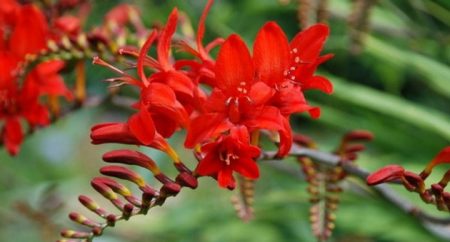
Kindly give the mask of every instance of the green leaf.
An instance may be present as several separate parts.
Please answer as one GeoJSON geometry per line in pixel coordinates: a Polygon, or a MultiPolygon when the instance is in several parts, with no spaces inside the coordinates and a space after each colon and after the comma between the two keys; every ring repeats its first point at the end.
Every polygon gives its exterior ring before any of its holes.
{"type": "Polygon", "coordinates": [[[438,135],[450,141],[450,116],[431,108],[404,100],[398,97],[361,85],[349,82],[337,77],[327,74],[326,74],[332,81],[334,85],[334,92],[333,96],[348,103],[366,108],[398,119],[424,129],[434,132],[438,135]]]}
{"type": "Polygon", "coordinates": [[[450,75],[450,67],[422,55],[409,51],[400,49],[386,42],[371,36],[367,36],[366,43],[366,51],[370,54],[382,60],[380,64],[387,65],[385,64],[396,65],[401,67],[408,68],[413,72],[414,72],[424,77],[423,81],[432,89],[445,97],[450,98],[450,83],[449,79],[450,75]]]}

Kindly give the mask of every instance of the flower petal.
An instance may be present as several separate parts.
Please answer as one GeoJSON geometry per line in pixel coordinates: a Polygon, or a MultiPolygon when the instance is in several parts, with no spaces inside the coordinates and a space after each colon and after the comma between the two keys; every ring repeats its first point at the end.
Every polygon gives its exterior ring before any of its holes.
{"type": "Polygon", "coordinates": [[[396,179],[398,179],[402,177],[404,172],[404,168],[398,165],[388,165],[371,174],[367,177],[367,184],[370,185],[375,185],[386,182],[392,181],[396,179]]]}
{"type": "Polygon", "coordinates": [[[114,143],[133,144],[141,145],[140,141],[137,140],[135,136],[131,133],[129,129],[129,125],[125,123],[101,123],[96,125],[91,128],[91,133],[90,135],[92,144],[114,143]]]}
{"type": "Polygon", "coordinates": [[[169,62],[169,54],[171,42],[171,39],[176,30],[178,18],[178,11],[175,7],[169,16],[169,17],[165,27],[162,32],[160,36],[158,41],[157,50],[158,60],[161,65],[162,69],[166,71],[173,69],[169,62]]]}
{"type": "Polygon", "coordinates": [[[447,146],[447,147],[440,151],[440,153],[434,158],[434,162],[437,164],[446,163],[450,163],[450,146],[447,146]]]}
{"type": "Polygon", "coordinates": [[[167,114],[163,111],[155,113],[154,114],[152,110],[152,119],[154,123],[156,131],[162,136],[165,138],[168,138],[172,136],[179,126],[179,123],[176,122],[171,115],[167,114]]]}
{"type": "Polygon", "coordinates": [[[282,29],[274,22],[268,22],[260,30],[256,38],[253,49],[253,61],[254,61],[257,78],[270,86],[284,81],[284,71],[288,68],[290,59],[289,46],[288,40],[282,29]]]}
{"type": "Polygon", "coordinates": [[[233,162],[233,169],[237,172],[241,174],[243,176],[252,179],[257,179],[259,176],[259,168],[254,160],[249,158],[242,157],[240,159],[233,162]]]}
{"type": "Polygon", "coordinates": [[[270,106],[266,106],[261,109],[255,110],[244,120],[243,124],[248,127],[250,131],[254,129],[264,129],[273,131],[277,131],[283,129],[283,117],[278,108],[270,106]]]}
{"type": "Polygon", "coordinates": [[[209,114],[204,114],[193,119],[187,133],[186,139],[184,144],[186,148],[193,148],[195,145],[208,139],[216,136],[223,132],[227,131],[231,128],[232,124],[226,120],[224,114],[218,113],[207,113],[209,114]]]}
{"type": "Polygon", "coordinates": [[[434,159],[428,163],[427,167],[424,169],[423,173],[427,174],[431,173],[432,169],[436,166],[441,164],[450,163],[450,146],[445,147],[447,148],[442,149],[434,159]]]}
{"type": "Polygon", "coordinates": [[[23,57],[27,54],[33,54],[38,52],[46,47],[46,40],[48,32],[48,29],[45,18],[41,11],[35,6],[31,4],[27,4],[20,8],[18,12],[18,16],[16,24],[13,31],[10,36],[9,45],[12,51],[18,55],[23,57]]]}
{"type": "Polygon", "coordinates": [[[185,109],[177,100],[174,91],[169,87],[161,83],[151,83],[149,88],[144,89],[142,93],[143,97],[143,101],[149,101],[151,105],[151,112],[156,114],[158,113],[171,119],[177,122],[177,123],[186,127],[189,122],[189,118],[187,113],[185,109]]]}
{"type": "Polygon", "coordinates": [[[313,89],[317,89],[327,94],[331,94],[333,91],[333,86],[329,80],[324,77],[320,76],[315,76],[311,78],[301,86],[303,90],[313,89]]]}
{"type": "Polygon", "coordinates": [[[10,155],[15,155],[19,152],[20,148],[20,145],[23,141],[24,136],[23,133],[21,125],[18,119],[16,118],[10,118],[8,119],[7,119],[3,128],[3,142],[10,155]]]}
{"type": "Polygon", "coordinates": [[[226,169],[223,169],[219,171],[217,179],[218,179],[219,186],[232,189],[235,187],[235,180],[232,174],[232,169],[227,167],[226,169]]]}
{"type": "Polygon", "coordinates": [[[280,139],[279,149],[277,153],[277,157],[285,157],[289,152],[292,146],[293,139],[292,130],[291,125],[290,127],[289,119],[285,118],[284,117],[283,124],[284,128],[280,130],[279,129],[280,139]]]}
{"type": "Polygon", "coordinates": [[[263,82],[257,82],[252,85],[252,86],[249,93],[249,96],[252,101],[252,104],[256,106],[262,105],[266,103],[273,96],[275,92],[272,88],[265,83],[263,82]]]}
{"type": "Polygon", "coordinates": [[[216,83],[217,87],[226,92],[230,96],[238,94],[237,87],[245,88],[248,90],[253,82],[254,71],[251,57],[246,45],[238,35],[233,34],[229,37],[228,37],[221,47],[218,54],[215,71],[217,81],[216,83]]]}
{"type": "Polygon", "coordinates": [[[203,37],[204,37],[205,27],[205,21],[208,13],[214,1],[212,0],[208,0],[208,1],[204,9],[199,22],[196,39],[197,47],[201,58],[203,59],[207,59],[208,57],[207,51],[205,49],[202,43],[203,37]]]}
{"type": "Polygon", "coordinates": [[[142,108],[141,108],[139,112],[131,116],[128,121],[129,127],[132,134],[141,142],[146,145],[150,145],[153,141],[155,134],[155,127],[151,116],[147,109],[144,107],[142,108]]]}
{"type": "Polygon", "coordinates": [[[205,176],[218,174],[218,173],[222,168],[222,161],[218,160],[217,154],[213,153],[209,153],[206,157],[199,162],[197,166],[195,171],[200,175],[205,176]]]}
{"type": "Polygon", "coordinates": [[[223,92],[220,89],[214,88],[205,103],[203,104],[205,108],[208,112],[219,112],[223,113],[226,112],[226,102],[227,98],[223,92]]]}
{"type": "Polygon", "coordinates": [[[157,36],[157,30],[156,32],[155,30],[151,32],[146,41],[141,49],[139,53],[137,64],[137,68],[138,74],[141,80],[146,86],[148,85],[148,81],[144,71],[144,65],[147,54],[151,46],[155,40],[157,36]]]}
{"type": "Polygon", "coordinates": [[[322,24],[316,24],[303,31],[296,35],[292,41],[291,40],[290,46],[292,50],[296,49],[298,50],[293,52],[299,53],[295,56],[300,58],[301,61],[306,62],[312,62],[318,57],[329,34],[329,26],[322,24]]]}

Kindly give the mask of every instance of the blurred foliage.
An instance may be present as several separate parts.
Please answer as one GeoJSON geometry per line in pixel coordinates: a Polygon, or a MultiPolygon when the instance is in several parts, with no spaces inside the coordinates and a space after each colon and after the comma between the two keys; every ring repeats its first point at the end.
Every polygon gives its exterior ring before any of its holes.
{"type": "MultiPolygon", "coordinates": [[[[322,149],[331,150],[344,132],[354,129],[368,129],[377,137],[368,150],[358,161],[361,166],[372,171],[389,163],[398,163],[413,171],[419,171],[439,150],[450,142],[450,2],[446,0],[378,0],[370,17],[371,30],[365,38],[362,52],[356,55],[350,53],[349,27],[346,20],[351,10],[351,1],[329,0],[331,35],[323,53],[335,53],[335,57],[320,70],[335,84],[335,93],[329,97],[321,93],[309,92],[307,96],[313,104],[322,107],[322,117],[318,120],[311,120],[305,115],[295,118],[296,130],[316,138],[322,149]]],[[[69,222],[65,215],[72,210],[81,210],[76,198],[80,193],[93,194],[88,181],[96,175],[101,163],[101,154],[117,145],[92,146],[89,142],[89,126],[102,121],[125,120],[127,112],[111,104],[103,107],[87,108],[69,115],[48,128],[37,131],[25,143],[19,156],[11,159],[3,149],[0,153],[0,241],[54,241],[59,231],[48,234],[47,230],[69,222]],[[63,209],[56,203],[52,205],[49,201],[62,201],[63,209]]],[[[107,242],[124,241],[167,241],[198,242],[243,241],[247,242],[296,241],[314,241],[308,222],[308,200],[304,182],[262,164],[262,179],[257,183],[256,219],[248,223],[241,222],[235,215],[229,200],[230,192],[220,189],[208,178],[202,178],[200,188],[194,191],[187,190],[163,207],[152,210],[150,214],[119,225],[97,241],[107,242]]],[[[340,242],[349,241],[409,241],[444,241],[429,232],[419,223],[364,189],[363,183],[350,180],[337,214],[337,225],[332,241],[340,242]]],[[[236,32],[251,44],[259,28],[268,20],[277,20],[291,38],[298,30],[297,1],[257,0],[217,0],[208,17],[206,40],[236,32]]],[[[138,5],[147,26],[163,22],[172,8],[176,6],[190,17],[195,27],[205,1],[185,1],[137,0],[130,2],[138,5]]],[[[94,95],[104,93],[107,85],[100,81],[112,75],[103,68],[92,66],[88,68],[89,92],[94,95]]],[[[109,1],[93,1],[93,10],[88,22],[89,27],[101,21],[104,14],[120,0],[109,1]]],[[[145,150],[167,170],[172,169],[159,152],[145,150]]],[[[409,198],[428,211],[433,212],[434,207],[423,205],[417,198],[399,189],[399,194],[409,198]]],[[[173,141],[182,151],[181,140],[174,137],[173,141]]],[[[439,169],[435,176],[435,181],[444,171],[439,169]]],[[[187,153],[184,160],[194,160],[187,153]]],[[[67,79],[74,79],[69,73],[67,79]]],[[[299,168],[291,164],[294,170],[299,168]]]]}

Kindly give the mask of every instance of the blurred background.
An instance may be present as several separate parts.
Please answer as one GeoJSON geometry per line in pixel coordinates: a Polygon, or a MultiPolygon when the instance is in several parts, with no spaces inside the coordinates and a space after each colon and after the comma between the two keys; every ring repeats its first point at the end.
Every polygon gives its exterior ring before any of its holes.
{"type": "MultiPolygon", "coordinates": [[[[363,168],[373,171],[387,164],[395,163],[418,173],[450,140],[450,1],[444,0],[357,0],[353,1],[341,0],[315,1],[299,0],[216,0],[206,22],[206,41],[220,36],[225,37],[234,32],[240,34],[250,46],[259,28],[267,21],[275,19],[291,39],[304,26],[319,20],[325,20],[331,26],[331,34],[322,53],[334,53],[335,57],[320,67],[320,73],[328,77],[334,85],[336,91],[330,96],[312,90],[305,95],[311,103],[322,108],[322,117],[312,121],[306,114],[292,118],[293,129],[315,139],[322,150],[331,152],[345,132],[355,129],[366,129],[375,133],[375,139],[357,162],[363,168]]],[[[99,175],[98,168],[102,166],[101,154],[122,145],[90,145],[89,130],[93,124],[105,121],[126,120],[130,112],[112,103],[99,107],[83,108],[64,117],[49,127],[37,131],[24,142],[20,155],[10,158],[4,150],[0,150],[0,241],[55,241],[61,227],[77,227],[66,218],[69,211],[87,211],[78,204],[77,198],[80,193],[96,197],[89,184],[92,178],[99,175]]],[[[315,241],[309,225],[309,205],[305,182],[290,174],[261,164],[262,176],[256,185],[255,220],[245,223],[238,218],[230,201],[231,192],[221,189],[209,178],[201,178],[199,188],[195,191],[186,189],[162,207],[153,209],[146,217],[136,217],[127,222],[122,222],[95,241],[104,242],[128,241],[229,242],[315,241]]],[[[336,227],[331,241],[340,242],[364,241],[375,242],[401,241],[416,242],[450,241],[450,227],[429,228],[379,198],[358,179],[349,178],[343,186],[347,188],[341,196],[341,202],[337,212],[336,227]]],[[[138,5],[146,26],[164,23],[172,8],[176,6],[189,17],[195,29],[206,1],[165,1],[159,0],[111,1],[92,1],[93,7],[86,28],[101,21],[105,13],[118,3],[126,2],[138,5]]],[[[101,81],[114,75],[103,67],[88,65],[88,94],[93,95],[105,94],[108,85],[101,81]]],[[[402,187],[394,187],[398,193],[432,214],[444,217],[449,215],[438,211],[432,206],[423,204],[417,195],[406,192],[402,187]]],[[[168,174],[174,174],[173,168],[162,153],[141,148],[143,152],[149,154],[168,174]]],[[[182,152],[181,134],[171,140],[192,168],[195,164],[192,156],[182,152]]],[[[433,173],[429,181],[437,181],[449,167],[444,165],[433,173]]],[[[285,162],[294,172],[300,169],[294,162],[285,162]]],[[[69,82],[75,78],[72,73],[65,76],[69,82]]]]}

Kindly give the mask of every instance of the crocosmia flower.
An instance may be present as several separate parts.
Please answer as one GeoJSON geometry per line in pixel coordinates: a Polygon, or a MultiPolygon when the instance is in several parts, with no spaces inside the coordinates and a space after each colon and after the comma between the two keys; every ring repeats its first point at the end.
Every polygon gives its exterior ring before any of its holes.
{"type": "Polygon", "coordinates": [[[233,176],[233,172],[236,172],[243,176],[251,179],[255,179],[259,177],[259,170],[255,160],[260,155],[260,149],[256,146],[250,145],[249,142],[250,141],[247,129],[243,126],[238,126],[231,129],[230,133],[221,137],[216,141],[206,144],[201,147],[201,152],[205,154],[204,158],[198,164],[196,171],[199,175],[207,176],[207,175],[216,177],[220,186],[222,187],[233,188],[235,187],[235,180],[233,176]]]}
{"type": "Polygon", "coordinates": [[[42,103],[40,99],[43,95],[64,96],[69,100],[71,97],[71,93],[66,87],[62,79],[58,73],[64,66],[64,62],[60,61],[55,61],[41,62],[28,72],[23,81],[19,82],[19,75],[24,71],[21,67],[28,55],[34,55],[46,49],[47,42],[51,36],[44,14],[35,6],[31,4],[20,5],[17,1],[8,0],[0,6],[0,83],[0,123],[3,123],[0,134],[2,142],[10,154],[14,155],[18,153],[24,136],[23,123],[24,119],[30,128],[48,124],[50,115],[46,106],[42,103]]]}

